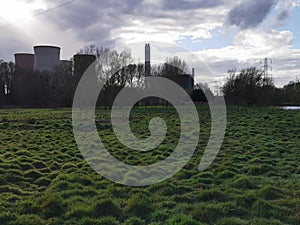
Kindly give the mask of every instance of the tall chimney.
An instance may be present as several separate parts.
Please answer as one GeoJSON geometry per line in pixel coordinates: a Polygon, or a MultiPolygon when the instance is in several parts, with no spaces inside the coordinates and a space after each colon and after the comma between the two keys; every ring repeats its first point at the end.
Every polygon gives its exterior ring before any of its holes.
{"type": "Polygon", "coordinates": [[[194,80],[195,72],[195,68],[192,68],[192,77],[194,80]]]}
{"type": "Polygon", "coordinates": [[[150,57],[150,44],[148,43],[149,44],[145,44],[145,74],[146,76],[150,76],[151,72],[151,68],[150,57]]]}

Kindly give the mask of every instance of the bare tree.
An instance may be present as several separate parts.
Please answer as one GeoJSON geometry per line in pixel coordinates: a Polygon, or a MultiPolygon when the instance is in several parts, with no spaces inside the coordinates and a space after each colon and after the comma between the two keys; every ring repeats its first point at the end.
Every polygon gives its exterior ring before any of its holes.
{"type": "Polygon", "coordinates": [[[8,103],[9,99],[9,97],[11,94],[12,87],[12,83],[14,78],[15,72],[15,64],[12,62],[6,62],[2,60],[0,60],[0,101],[3,105],[3,103],[8,103]]]}
{"type": "Polygon", "coordinates": [[[172,75],[176,75],[187,74],[188,68],[187,63],[183,60],[179,58],[176,56],[172,57],[168,57],[166,60],[166,61],[161,68],[160,74],[161,73],[162,76],[168,75],[166,76],[172,75]]]}
{"type": "Polygon", "coordinates": [[[245,105],[249,106],[257,104],[259,99],[263,97],[262,90],[268,87],[272,86],[272,81],[269,79],[263,79],[263,72],[255,67],[251,67],[246,69],[242,69],[238,74],[236,69],[228,70],[228,76],[227,81],[223,87],[222,90],[224,94],[226,100],[230,103],[235,104],[239,107],[241,105],[245,105]]]}

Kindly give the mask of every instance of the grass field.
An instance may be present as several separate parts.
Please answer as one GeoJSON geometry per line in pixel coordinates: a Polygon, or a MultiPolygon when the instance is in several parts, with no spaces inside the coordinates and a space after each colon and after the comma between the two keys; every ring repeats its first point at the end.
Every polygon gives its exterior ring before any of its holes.
{"type": "MultiPolygon", "coordinates": [[[[40,109],[0,110],[0,225],[60,225],[109,225],[120,224],[137,225],[141,224],[164,225],[183,225],[216,224],[220,225],[251,224],[263,225],[300,224],[300,111],[287,111],[274,108],[243,108],[239,114],[234,108],[228,108],[228,121],[225,139],[219,154],[211,166],[204,172],[198,172],[198,166],[210,133],[210,114],[208,109],[204,106],[198,108],[201,130],[201,135],[195,154],[187,165],[173,177],[163,182],[146,187],[132,187],[116,184],[101,177],[86,163],[77,147],[72,131],[71,109],[40,109]]],[[[124,147],[114,136],[110,122],[109,111],[98,110],[96,124],[103,142],[112,155],[127,163],[135,165],[148,165],[159,161],[169,156],[177,143],[180,132],[180,122],[175,110],[171,108],[135,108],[131,115],[131,126],[137,137],[145,137],[149,136],[148,121],[153,116],[159,116],[165,119],[168,126],[167,137],[159,147],[151,152],[138,153],[124,147]]]]}

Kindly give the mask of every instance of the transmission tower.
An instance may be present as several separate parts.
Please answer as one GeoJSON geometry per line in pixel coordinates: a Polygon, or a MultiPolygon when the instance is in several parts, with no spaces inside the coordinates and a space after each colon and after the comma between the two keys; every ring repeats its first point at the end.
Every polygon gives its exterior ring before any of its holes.
{"type": "Polygon", "coordinates": [[[270,77],[273,75],[269,74],[269,70],[273,71],[272,70],[272,68],[269,64],[269,63],[272,64],[273,62],[271,58],[265,57],[264,59],[260,61],[260,64],[263,64],[263,66],[261,66],[262,71],[263,69],[264,79],[270,78],[269,77],[270,75],[270,77]]]}
{"type": "Polygon", "coordinates": [[[220,81],[216,80],[214,82],[213,80],[214,86],[214,88],[213,86],[216,96],[220,96],[220,81]]]}

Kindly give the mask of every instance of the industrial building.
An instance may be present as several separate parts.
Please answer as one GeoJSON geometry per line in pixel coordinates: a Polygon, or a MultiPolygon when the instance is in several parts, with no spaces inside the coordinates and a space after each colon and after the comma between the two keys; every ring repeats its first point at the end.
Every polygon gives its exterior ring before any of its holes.
{"type": "Polygon", "coordinates": [[[92,63],[96,60],[96,56],[95,55],[81,54],[77,54],[73,56],[73,73],[75,77],[81,78],[84,73],[92,63]]]}
{"type": "Polygon", "coordinates": [[[73,62],[70,60],[60,60],[60,65],[63,65],[69,68],[72,68],[73,62]]]}
{"type": "Polygon", "coordinates": [[[34,67],[34,54],[28,53],[17,53],[15,54],[14,55],[15,59],[16,69],[19,70],[33,71],[34,67]]]}
{"type": "MultiPolygon", "coordinates": [[[[183,89],[188,91],[193,90],[194,86],[194,80],[195,70],[196,69],[192,68],[192,74],[172,74],[164,75],[164,77],[174,82],[183,88],[183,89]]],[[[146,44],[145,45],[145,76],[151,76],[151,67],[150,48],[150,44],[148,43],[146,44]]]]}
{"type": "Polygon", "coordinates": [[[166,78],[174,82],[179,85],[179,86],[185,90],[192,90],[194,86],[194,81],[193,77],[189,74],[180,74],[178,75],[171,75],[163,76],[166,78]]]}
{"type": "MultiPolygon", "coordinates": [[[[64,64],[73,69],[73,73],[77,78],[81,78],[84,73],[88,68],[96,59],[96,55],[81,54],[77,54],[73,56],[73,61],[64,60],[60,60],[60,52],[61,48],[56,46],[44,45],[38,45],[34,47],[34,54],[28,53],[15,53],[15,59],[16,67],[23,70],[36,71],[46,71],[50,72],[54,70],[56,66],[64,64]]],[[[194,67],[192,70],[192,74],[167,74],[163,76],[173,81],[186,90],[192,90],[194,87],[194,67]]],[[[146,42],[145,47],[145,76],[151,76],[151,65],[150,44],[146,42]]]]}
{"type": "Polygon", "coordinates": [[[54,46],[41,45],[39,46],[34,46],[34,70],[39,71],[53,71],[53,70],[56,66],[60,64],[60,47],[54,46]]]}
{"type": "Polygon", "coordinates": [[[54,70],[57,65],[61,65],[63,64],[69,67],[72,67],[72,61],[68,60],[60,60],[60,52],[61,48],[56,46],[44,45],[38,45],[33,47],[34,49],[34,54],[30,53],[16,53],[14,54],[16,67],[17,69],[29,71],[46,71],[50,72],[54,70]]]}
{"type": "Polygon", "coordinates": [[[15,61],[16,67],[23,70],[32,71],[45,71],[52,72],[56,66],[60,65],[64,65],[69,68],[72,68],[75,76],[81,77],[87,69],[96,59],[96,55],[81,54],[77,54],[73,56],[73,61],[67,60],[60,60],[60,52],[61,48],[56,46],[44,45],[38,45],[33,47],[34,51],[34,54],[30,53],[17,53],[13,56],[15,56],[15,61]]]}

